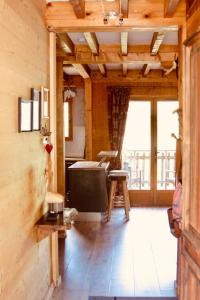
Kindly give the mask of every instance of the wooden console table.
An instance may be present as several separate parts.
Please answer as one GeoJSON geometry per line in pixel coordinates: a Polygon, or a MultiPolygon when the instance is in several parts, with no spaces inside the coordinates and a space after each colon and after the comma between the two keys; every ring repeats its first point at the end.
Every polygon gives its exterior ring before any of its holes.
{"type": "Polygon", "coordinates": [[[67,223],[64,223],[63,219],[63,215],[62,213],[58,215],[58,217],[56,221],[51,221],[47,220],[47,213],[41,217],[34,226],[37,228],[38,238],[38,242],[47,237],[50,237],[51,253],[51,263],[52,281],[53,287],[56,287],[60,285],[61,281],[61,276],[59,275],[58,250],[58,232],[63,230],[65,231],[71,229],[71,222],[67,223]]]}

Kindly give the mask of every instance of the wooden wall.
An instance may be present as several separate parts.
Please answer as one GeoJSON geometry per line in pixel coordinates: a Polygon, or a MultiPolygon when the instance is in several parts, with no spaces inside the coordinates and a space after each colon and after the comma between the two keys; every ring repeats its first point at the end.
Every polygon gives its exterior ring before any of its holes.
{"type": "Polygon", "coordinates": [[[41,138],[39,132],[27,133],[18,133],[18,96],[30,98],[30,87],[40,88],[41,85],[48,86],[48,35],[43,22],[43,11],[45,4],[45,0],[2,0],[0,4],[0,35],[1,39],[0,54],[0,175],[0,299],[18,299],[22,300],[43,299],[47,295],[50,283],[50,263],[49,240],[38,243],[34,224],[43,211],[43,203],[45,190],[44,179],[44,171],[47,158],[41,143],[41,138]]]}
{"type": "Polygon", "coordinates": [[[106,84],[105,84],[101,82],[96,82],[92,84],[92,120],[93,124],[92,131],[92,136],[93,140],[92,143],[93,147],[92,156],[93,160],[100,160],[97,156],[98,152],[102,150],[110,150],[110,146],[108,130],[108,121],[107,100],[107,95],[106,84]]]}
{"type": "Polygon", "coordinates": [[[142,99],[178,99],[177,79],[176,78],[175,72],[168,77],[170,78],[162,78],[161,74],[157,72],[152,72],[152,75],[149,75],[149,80],[148,77],[144,78],[138,73],[132,75],[135,77],[120,78],[117,72],[113,72],[110,77],[106,78],[99,77],[95,78],[93,74],[92,87],[92,114],[93,130],[92,134],[93,156],[92,155],[93,160],[98,160],[97,155],[99,151],[104,150],[110,150],[110,146],[108,128],[107,93],[107,86],[112,85],[119,86],[123,85],[132,87],[131,90],[131,94],[130,98],[133,100],[142,99]],[[114,76],[118,76],[117,80],[114,76]]]}

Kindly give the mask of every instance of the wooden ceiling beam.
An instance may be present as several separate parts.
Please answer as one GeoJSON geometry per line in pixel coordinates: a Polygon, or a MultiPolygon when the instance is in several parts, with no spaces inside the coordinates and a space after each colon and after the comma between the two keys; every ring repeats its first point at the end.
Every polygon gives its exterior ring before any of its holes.
{"type": "Polygon", "coordinates": [[[65,53],[69,54],[73,54],[74,52],[74,45],[72,41],[68,35],[69,34],[63,33],[59,33],[61,34],[57,34],[57,43],[58,45],[65,53]]]}
{"type": "Polygon", "coordinates": [[[149,64],[144,64],[143,68],[142,69],[142,76],[145,77],[149,74],[150,70],[151,69],[149,64]]]}
{"type": "Polygon", "coordinates": [[[145,77],[142,76],[141,71],[142,70],[128,70],[128,73],[126,77],[124,76],[123,75],[121,70],[107,70],[107,77],[102,76],[100,72],[98,71],[92,71],[91,74],[91,78],[93,82],[103,82],[109,85],[115,84],[117,85],[121,84],[134,86],[141,86],[141,87],[150,85],[166,87],[165,86],[173,87],[177,87],[178,86],[178,82],[175,71],[173,71],[167,76],[162,77],[162,70],[154,70],[152,69],[149,75],[145,77]]]}
{"type": "Polygon", "coordinates": [[[122,66],[122,68],[123,76],[126,77],[128,73],[128,64],[126,63],[125,62],[122,66]]]}
{"type": "Polygon", "coordinates": [[[128,53],[128,32],[121,32],[121,51],[122,55],[127,55],[128,53]]]}
{"type": "Polygon", "coordinates": [[[107,76],[107,72],[105,64],[98,64],[99,69],[102,75],[105,77],[107,76]]]}
{"type": "Polygon", "coordinates": [[[78,19],[82,19],[85,18],[85,0],[70,0],[70,2],[73,8],[75,14],[78,19]]]}
{"type": "Polygon", "coordinates": [[[162,43],[165,35],[166,34],[162,31],[158,32],[154,32],[153,37],[151,43],[150,49],[151,55],[155,55],[157,54],[162,43]]]}
{"type": "MultiPolygon", "coordinates": [[[[119,52],[122,56],[122,53],[121,48],[122,50],[121,44],[116,45],[109,44],[111,45],[106,44],[108,45],[99,45],[99,52],[117,52],[119,55],[119,52]]],[[[149,53],[151,52],[151,48],[150,45],[128,45],[128,51],[129,53],[134,52],[139,53],[143,52],[145,53],[149,53]]],[[[159,53],[179,53],[179,46],[177,45],[167,45],[161,44],[160,48],[159,49],[159,53]]],[[[84,45],[78,44],[76,46],[76,51],[79,52],[90,52],[89,48],[88,50],[88,45],[84,45]]]]}
{"type": "Polygon", "coordinates": [[[123,16],[123,18],[128,18],[129,6],[129,0],[120,0],[121,10],[121,12],[123,16]]]}
{"type": "Polygon", "coordinates": [[[141,52],[130,52],[126,55],[128,56],[123,56],[116,52],[102,52],[98,55],[100,56],[95,56],[90,52],[76,52],[76,54],[74,55],[66,55],[62,56],[62,60],[63,59],[65,64],[102,64],[111,63],[120,64],[129,63],[148,64],[152,64],[160,62],[171,61],[175,60],[174,59],[175,54],[174,52],[170,53],[159,53],[159,55],[152,56],[149,52],[139,53],[141,52]]]}
{"type": "MultiPolygon", "coordinates": [[[[68,1],[64,2],[54,2],[47,5],[46,12],[46,24],[49,30],[57,33],[60,32],[102,32],[109,31],[111,32],[116,31],[120,32],[127,31],[146,31],[153,30],[156,32],[164,30],[177,30],[179,26],[183,25],[185,22],[185,5],[184,1],[181,1],[173,18],[165,18],[163,22],[163,0],[156,0],[156,11],[155,9],[155,5],[152,5],[152,1],[129,1],[129,17],[124,19],[123,26],[119,26],[119,22],[118,18],[105,25],[102,16],[102,11],[99,5],[99,1],[88,1],[86,4],[86,9],[85,18],[80,18],[78,23],[71,5],[68,1]],[[164,27],[160,25],[164,23],[164,27]]],[[[119,11],[119,5],[118,1],[112,2],[112,7],[110,3],[105,1],[104,3],[105,11],[116,10],[114,11],[119,11]]],[[[84,17],[84,12],[82,16],[84,17]]]]}
{"type": "Polygon", "coordinates": [[[172,71],[176,70],[177,66],[176,62],[174,61],[170,62],[163,62],[161,63],[161,67],[163,72],[163,76],[168,76],[172,71]]]}
{"type": "Polygon", "coordinates": [[[74,63],[72,64],[73,66],[84,79],[89,78],[90,78],[90,71],[87,65],[77,64],[79,63],[74,63]]]}
{"type": "Polygon", "coordinates": [[[98,55],[99,53],[99,45],[97,39],[96,34],[92,32],[84,32],[84,36],[87,42],[87,43],[93,54],[98,55]]]}
{"type": "Polygon", "coordinates": [[[181,1],[182,0],[165,0],[164,3],[164,15],[165,19],[166,17],[170,18],[168,17],[173,17],[174,14],[176,10],[178,5],[181,1]]]}

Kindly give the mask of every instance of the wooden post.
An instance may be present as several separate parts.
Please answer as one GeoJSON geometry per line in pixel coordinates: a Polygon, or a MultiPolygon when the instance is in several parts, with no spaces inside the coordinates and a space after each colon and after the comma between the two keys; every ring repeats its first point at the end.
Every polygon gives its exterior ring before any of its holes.
{"type": "Polygon", "coordinates": [[[61,279],[59,275],[59,271],[58,254],[58,231],[54,231],[56,232],[52,232],[50,239],[51,239],[51,259],[52,275],[52,279],[54,287],[56,287],[60,285],[61,279]]]}
{"type": "Polygon", "coordinates": [[[50,75],[50,131],[52,132],[51,137],[51,141],[54,147],[52,153],[51,152],[52,166],[52,170],[53,174],[50,189],[55,192],[57,191],[57,145],[56,136],[56,35],[54,32],[50,32],[49,35],[49,43],[50,47],[49,51],[49,55],[50,61],[49,59],[50,75]]]}
{"type": "Polygon", "coordinates": [[[84,80],[85,84],[85,128],[86,150],[86,159],[88,160],[92,160],[92,85],[91,80],[92,79],[88,78],[84,80]]]}
{"type": "Polygon", "coordinates": [[[63,113],[64,115],[63,94],[63,61],[59,59],[57,61],[57,105],[56,109],[57,115],[57,182],[58,192],[64,195],[65,195],[65,174],[64,165],[65,149],[64,128],[64,118],[63,113]]]}

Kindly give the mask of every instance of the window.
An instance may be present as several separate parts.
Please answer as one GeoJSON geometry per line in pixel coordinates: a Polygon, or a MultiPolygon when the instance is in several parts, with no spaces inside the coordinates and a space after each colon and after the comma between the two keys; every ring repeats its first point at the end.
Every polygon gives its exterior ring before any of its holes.
{"type": "Polygon", "coordinates": [[[64,103],[64,132],[65,140],[68,141],[72,140],[73,138],[73,132],[72,115],[72,99],[70,99],[65,102],[64,103]]]}

